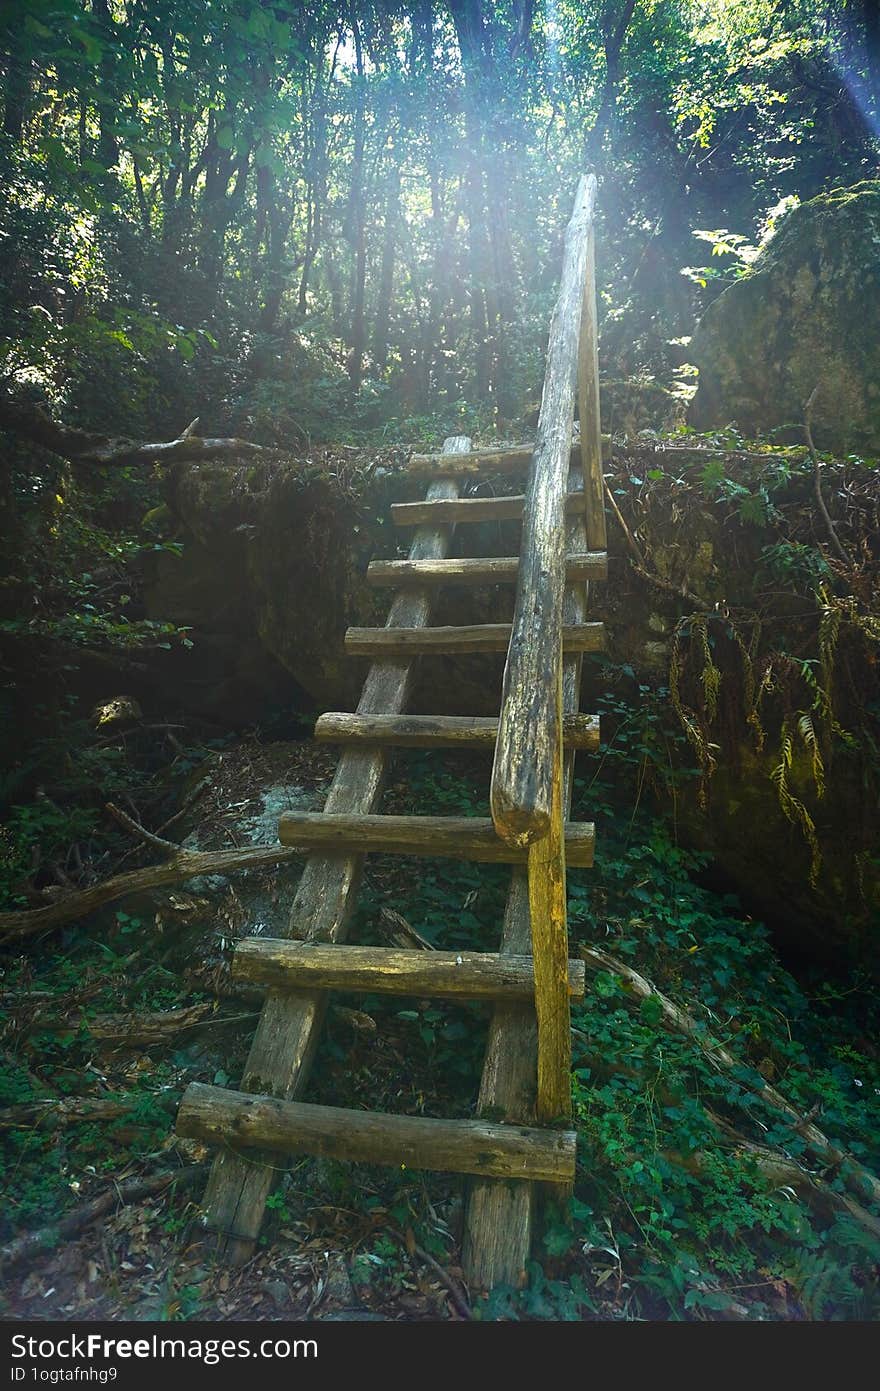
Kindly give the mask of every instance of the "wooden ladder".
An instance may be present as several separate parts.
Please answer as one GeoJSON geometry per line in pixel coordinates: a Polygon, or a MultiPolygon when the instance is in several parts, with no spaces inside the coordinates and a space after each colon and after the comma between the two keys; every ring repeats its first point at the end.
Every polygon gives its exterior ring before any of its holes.
{"type": "Polygon", "coordinates": [[[344,747],[322,814],[288,812],[280,818],[280,841],[308,852],[285,938],[249,938],[238,944],[232,968],[238,979],[267,986],[267,995],[238,1092],[195,1083],[186,1090],[177,1119],[177,1134],[218,1146],[203,1206],[205,1225],[228,1260],[239,1263],[253,1253],[281,1152],[470,1174],[462,1260],[473,1289],[521,1281],[532,1241],[538,1189],[564,1195],[574,1180],[576,1136],[570,1128],[570,998],[584,997],[584,964],[567,959],[565,866],[593,863],[593,824],[567,822],[574,751],[598,747],[598,719],[578,713],[582,655],[602,647],[602,624],[586,622],[589,581],[606,577],[593,259],[594,178],[581,179],[567,236],[560,293],[551,325],[544,391],[535,445],[502,452],[472,450],[466,437],[447,438],[441,455],[413,455],[409,469],[430,479],[425,500],[391,507],[396,525],[417,528],[407,560],[372,562],[369,582],[396,587],[385,628],[348,630],[346,650],[373,658],[356,713],[325,713],[315,735],[344,747]],[[440,1120],[306,1104],[296,1100],[306,1083],[331,990],[494,1001],[476,1113],[504,1119],[440,1120]],[[369,852],[511,863],[513,867],[498,953],[405,950],[343,945],[369,852]],[[393,747],[493,747],[491,818],[376,815],[393,747]],[[406,714],[414,659],[424,654],[508,652],[499,719],[406,714]],[[439,584],[517,584],[513,623],[437,628],[430,621],[439,584]],[[522,519],[521,557],[455,559],[448,555],[456,525],[491,519],[522,519]],[[459,497],[462,480],[530,469],[526,494],[491,498],[459,497]],[[572,444],[575,384],[579,395],[580,441],[572,444]]]}

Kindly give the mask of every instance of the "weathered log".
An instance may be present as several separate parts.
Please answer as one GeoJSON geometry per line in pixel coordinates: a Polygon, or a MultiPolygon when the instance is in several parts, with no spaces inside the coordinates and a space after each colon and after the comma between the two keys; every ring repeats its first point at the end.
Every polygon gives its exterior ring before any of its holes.
{"type": "MultiPolygon", "coordinates": [[[[503,449],[482,449],[468,452],[451,458],[445,455],[429,454],[413,454],[406,465],[407,471],[417,476],[456,476],[480,474],[495,474],[521,471],[528,468],[537,447],[537,440],[535,445],[526,445],[503,449]]],[[[570,454],[564,463],[579,466],[581,461],[580,444],[569,444],[570,454]]],[[[611,439],[606,435],[602,440],[602,449],[611,453],[611,439]]],[[[581,292],[580,285],[576,288],[579,297],[581,292]]],[[[578,313],[580,308],[580,299],[578,299],[578,313]]],[[[548,370],[549,374],[549,354],[548,350],[548,370]]]]}
{"type": "MultiPolygon", "coordinates": [[[[497,732],[498,719],[491,717],[437,716],[362,716],[340,712],[331,712],[320,716],[315,729],[315,738],[319,741],[413,747],[469,747],[494,749],[497,732]]],[[[599,747],[600,729],[598,716],[577,714],[563,717],[563,735],[565,747],[595,751],[599,747]]]]}
{"type": "MultiPolygon", "coordinates": [[[[521,520],[525,499],[524,495],[493,497],[469,497],[452,500],[425,501],[391,504],[391,518],[395,525],[405,526],[446,523],[455,524],[491,521],[521,520]]],[[[565,499],[566,514],[584,510],[584,494],[571,492],[565,499]]]]}
{"type": "MultiPolygon", "coordinates": [[[[322,848],[327,851],[356,850],[360,853],[375,853],[457,858],[492,863],[524,863],[528,848],[511,845],[498,837],[491,818],[465,817],[399,816],[366,814],[286,812],[279,819],[279,835],[283,844],[308,849],[322,848]]],[[[565,828],[566,855],[573,866],[588,867],[593,863],[594,825],[586,822],[568,822],[565,828]]]]}
{"type": "Polygon", "coordinates": [[[24,1129],[33,1130],[53,1130],[74,1123],[104,1122],[116,1119],[131,1112],[135,1103],[118,1101],[102,1097],[53,1097],[13,1105],[0,1110],[0,1130],[24,1129]]]}
{"type": "Polygon", "coordinates": [[[297,852],[279,845],[264,847],[246,847],[220,851],[194,851],[172,846],[173,853],[165,863],[127,872],[84,889],[72,892],[45,907],[21,910],[0,914],[0,943],[20,941],[83,917],[110,903],[131,895],[145,893],[203,875],[224,875],[240,870],[257,869],[290,862],[297,858],[297,852]]]}
{"type": "Polygon", "coordinates": [[[560,290],[550,329],[543,394],[523,525],[519,579],[504,680],[500,722],[492,775],[491,808],[498,833],[513,844],[527,845],[549,834],[561,715],[559,700],[565,566],[564,500],[568,487],[578,343],[589,237],[593,219],[596,188],[594,176],[581,179],[568,229],[560,290]]]}
{"type": "MultiPolygon", "coordinates": [[[[458,585],[495,585],[516,583],[520,564],[519,557],[470,557],[434,561],[384,560],[370,562],[367,571],[367,582],[375,586],[391,586],[408,583],[422,583],[458,585]]],[[[566,574],[570,580],[604,579],[607,573],[607,557],[603,551],[566,556],[566,574]]]]}
{"type": "Polygon", "coordinates": [[[74,1013],[59,1017],[36,1015],[30,1027],[41,1032],[72,1034],[81,1032],[97,1041],[138,1049],[167,1043],[181,1033],[202,1023],[213,1012],[214,1006],[210,1001],[166,1011],[120,1014],[90,1015],[86,1013],[74,1013]]]}
{"type": "MultiPolygon", "coordinates": [[[[304,993],[298,996],[269,994],[251,1047],[241,1088],[294,1097],[306,1082],[326,1002],[325,992],[304,993]]],[[[214,1160],[205,1200],[206,1221],[228,1259],[236,1263],[251,1257],[263,1218],[267,1197],[277,1177],[275,1164],[223,1151],[214,1160]]],[[[364,862],[363,854],[351,851],[344,853],[317,853],[308,858],[291,910],[289,936],[318,942],[344,941],[364,862]]],[[[389,758],[386,748],[349,748],[343,752],[325,804],[326,812],[369,813],[379,804],[389,758]]],[[[409,698],[411,666],[408,661],[381,661],[369,671],[358,707],[359,715],[404,712],[409,698]]],[[[430,621],[433,597],[429,590],[409,590],[394,598],[387,622],[392,626],[422,627],[430,621]]],[[[415,533],[410,559],[440,558],[448,553],[450,534],[444,527],[426,527],[415,533]]],[[[457,498],[458,488],[453,479],[440,479],[429,486],[429,499],[457,498]]],[[[444,442],[445,453],[460,453],[470,448],[467,437],[452,437],[444,442]]]]}
{"type": "MultiPolygon", "coordinates": [[[[498,998],[531,999],[535,988],[532,957],[473,952],[401,950],[391,948],[293,943],[284,939],[248,938],[239,943],[232,962],[232,978],[279,989],[326,989],[399,994],[431,998],[493,999],[498,998]]],[[[585,963],[574,961],[569,963],[568,988],[573,998],[584,998],[585,963]]]]}
{"type": "Polygon", "coordinates": [[[196,1164],[162,1174],[115,1184],[98,1198],[76,1209],[53,1225],[19,1236],[0,1248],[0,1267],[7,1273],[25,1260],[31,1260],[44,1250],[57,1244],[59,1240],[72,1240],[87,1228],[119,1207],[133,1204],[147,1198],[156,1196],[172,1187],[187,1189],[195,1184],[204,1174],[205,1164],[196,1164]]]}
{"type": "Polygon", "coordinates": [[[478,1120],[451,1121],[338,1108],[283,1100],[194,1083],[187,1088],[178,1113],[177,1130],[183,1136],[211,1144],[286,1153],[303,1153],[353,1162],[388,1164],[403,1168],[563,1183],[574,1178],[575,1133],[504,1125],[478,1120]]]}
{"type": "MultiPolygon", "coordinates": [[[[511,639],[511,624],[498,623],[460,626],[444,626],[421,629],[397,627],[375,628],[348,628],[345,637],[345,649],[351,655],[398,657],[438,654],[496,653],[508,651],[511,639]]],[[[604,624],[597,622],[562,627],[563,648],[568,651],[595,652],[603,650],[605,641],[604,624]]]]}

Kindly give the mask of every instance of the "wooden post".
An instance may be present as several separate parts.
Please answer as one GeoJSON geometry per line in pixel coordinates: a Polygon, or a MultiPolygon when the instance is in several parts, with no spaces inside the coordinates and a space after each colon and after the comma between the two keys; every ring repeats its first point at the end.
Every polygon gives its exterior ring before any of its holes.
{"type": "Polygon", "coordinates": [[[528,883],[535,984],[535,1002],[538,1036],[536,1115],[539,1123],[548,1123],[570,1115],[571,1038],[568,980],[567,910],[563,808],[562,675],[561,644],[557,666],[557,739],[552,754],[552,797],[549,834],[528,848],[528,883]]]}

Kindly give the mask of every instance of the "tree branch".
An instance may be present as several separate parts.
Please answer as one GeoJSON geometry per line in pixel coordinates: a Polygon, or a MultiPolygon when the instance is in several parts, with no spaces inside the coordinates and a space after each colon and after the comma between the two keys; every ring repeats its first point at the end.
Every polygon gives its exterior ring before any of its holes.
{"type": "Polygon", "coordinates": [[[244,456],[277,457],[282,452],[234,438],[203,438],[193,433],[197,420],[176,439],[165,442],[145,442],[96,434],[57,423],[40,406],[15,400],[9,393],[0,394],[0,427],[73,463],[91,466],[132,466],[203,461],[244,456]]]}
{"type": "Polygon", "coordinates": [[[164,863],[127,872],[85,889],[74,892],[45,907],[0,913],[0,943],[18,942],[83,917],[113,901],[138,893],[147,892],[202,875],[224,875],[236,870],[263,868],[293,861],[303,852],[294,847],[278,846],[246,847],[214,852],[191,851],[176,847],[173,854],[164,863]]]}
{"type": "Polygon", "coordinates": [[[821,462],[813,440],[812,429],[812,412],[822,383],[817,383],[804,405],[804,431],[807,445],[814,469],[814,487],[817,505],[826,527],[833,547],[837,555],[848,568],[852,568],[852,560],[839,538],[825,503],[821,487],[821,462]]]}

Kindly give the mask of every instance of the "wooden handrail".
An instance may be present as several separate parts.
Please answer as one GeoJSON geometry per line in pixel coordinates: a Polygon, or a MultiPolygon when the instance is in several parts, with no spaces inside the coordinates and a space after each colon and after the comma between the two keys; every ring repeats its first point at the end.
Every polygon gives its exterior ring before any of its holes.
{"type": "MultiPolygon", "coordinates": [[[[585,282],[590,258],[596,190],[595,175],[581,177],[567,231],[560,290],[550,327],[546,369],[538,427],[524,510],[519,578],[503,688],[502,703],[491,787],[491,810],[497,833],[510,844],[526,846],[549,834],[554,801],[553,778],[560,733],[561,641],[565,579],[565,509],[572,436],[576,377],[580,374],[583,394],[582,417],[586,417],[595,389],[584,385],[589,374],[585,362],[578,374],[578,346],[582,335],[581,320],[596,316],[591,285],[585,294],[585,282]]],[[[588,503],[594,503],[595,485],[592,475],[598,463],[601,500],[601,445],[597,408],[581,426],[582,460],[591,475],[584,480],[588,503]]]]}
{"type": "Polygon", "coordinates": [[[491,807],[496,833],[509,844],[528,848],[528,889],[537,1032],[536,1118],[545,1124],[570,1115],[571,1040],[567,969],[568,950],[562,730],[564,601],[566,592],[566,513],[576,380],[579,394],[580,446],[586,509],[583,528],[591,546],[605,545],[604,507],[599,412],[593,237],[596,182],[592,175],[581,178],[566,236],[560,291],[550,328],[546,371],[535,446],[524,507],[518,586],[505,674],[491,789],[491,807]]]}

